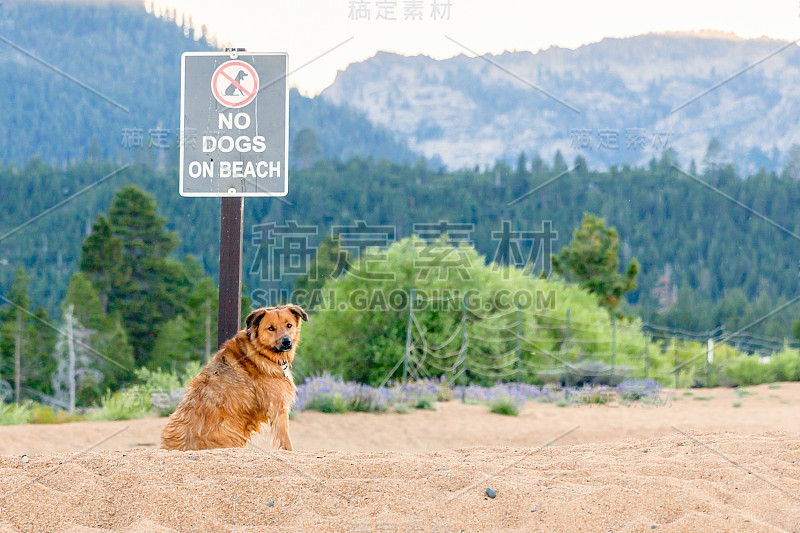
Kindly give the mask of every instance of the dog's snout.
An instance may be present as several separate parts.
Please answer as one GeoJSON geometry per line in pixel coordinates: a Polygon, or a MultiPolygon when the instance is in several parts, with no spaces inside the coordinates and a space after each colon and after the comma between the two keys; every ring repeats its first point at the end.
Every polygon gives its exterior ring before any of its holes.
{"type": "Polygon", "coordinates": [[[291,347],[292,343],[292,340],[288,337],[284,337],[281,341],[281,346],[285,348],[287,348],[291,347]]]}

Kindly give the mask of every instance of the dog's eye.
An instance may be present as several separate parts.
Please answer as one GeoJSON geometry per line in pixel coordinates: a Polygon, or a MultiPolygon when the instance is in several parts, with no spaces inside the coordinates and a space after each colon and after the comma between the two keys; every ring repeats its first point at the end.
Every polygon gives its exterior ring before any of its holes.
{"type": "Polygon", "coordinates": [[[292,324],[291,323],[287,323],[287,328],[291,328],[292,326],[292,324]]]}
{"type": "Polygon", "coordinates": [[[274,332],[275,331],[275,327],[273,326],[269,326],[268,331],[274,332]]]}

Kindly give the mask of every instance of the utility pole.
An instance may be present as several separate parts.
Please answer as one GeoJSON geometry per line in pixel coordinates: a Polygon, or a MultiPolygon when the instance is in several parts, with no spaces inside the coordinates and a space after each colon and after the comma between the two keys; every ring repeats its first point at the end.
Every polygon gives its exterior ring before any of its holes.
{"type": "Polygon", "coordinates": [[[648,376],[648,336],[646,332],[645,331],[644,346],[644,379],[646,380],[648,376]]]}
{"type": "Polygon", "coordinates": [[[413,287],[410,291],[409,308],[406,341],[403,366],[403,383],[407,383],[408,367],[410,357],[411,341],[412,337],[413,315],[415,293],[415,289],[413,287]]]}
{"type": "Polygon", "coordinates": [[[706,370],[706,388],[710,388],[710,366],[713,361],[714,351],[714,340],[713,336],[710,336],[707,341],[707,347],[706,370]]]}
{"type": "Polygon", "coordinates": [[[68,375],[69,399],[69,411],[70,413],[74,412],[76,403],[76,390],[75,361],[76,357],[75,353],[73,320],[74,304],[68,305],[67,318],[68,354],[69,354],[68,375]]]}
{"type": "Polygon", "coordinates": [[[517,305],[517,322],[518,320],[517,329],[516,356],[517,356],[517,382],[520,383],[521,381],[521,349],[522,327],[522,320],[521,307],[519,303],[517,305]]]}
{"type": "Polygon", "coordinates": [[[17,327],[15,343],[15,403],[19,404],[21,399],[21,347],[23,335],[23,319],[21,310],[17,310],[16,325],[17,327]]]}
{"type": "Polygon", "coordinates": [[[467,350],[468,344],[467,321],[467,316],[466,301],[467,297],[466,294],[462,300],[462,344],[461,349],[462,371],[462,383],[466,386],[467,375],[466,377],[467,367],[467,350]]]}
{"type": "Polygon", "coordinates": [[[674,357],[675,387],[676,391],[678,389],[679,381],[678,357],[678,339],[674,337],[673,341],[674,343],[673,347],[674,347],[673,353],[674,357]]]}
{"type": "Polygon", "coordinates": [[[616,373],[615,372],[615,367],[616,345],[616,313],[612,313],[612,335],[611,358],[612,374],[616,373]]]}

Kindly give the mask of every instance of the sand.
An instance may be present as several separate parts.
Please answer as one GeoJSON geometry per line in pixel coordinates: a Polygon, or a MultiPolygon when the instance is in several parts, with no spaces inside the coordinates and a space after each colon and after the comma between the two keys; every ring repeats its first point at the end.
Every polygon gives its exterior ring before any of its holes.
{"type": "Polygon", "coordinates": [[[273,452],[261,437],[244,449],[197,452],[165,452],[154,447],[165,419],[0,428],[0,531],[399,531],[800,531],[800,384],[783,384],[780,388],[754,387],[742,398],[730,389],[697,390],[661,407],[588,406],[570,407],[529,403],[518,418],[489,414],[486,407],[450,402],[438,405],[437,411],[377,415],[367,414],[328,415],[304,411],[290,425],[297,452],[273,452]],[[487,486],[497,491],[494,500],[486,495],[487,486]]]}

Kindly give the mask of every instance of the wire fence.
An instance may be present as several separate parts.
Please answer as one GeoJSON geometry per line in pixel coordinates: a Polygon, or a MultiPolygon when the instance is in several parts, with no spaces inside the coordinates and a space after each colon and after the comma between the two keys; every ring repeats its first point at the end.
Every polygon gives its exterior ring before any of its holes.
{"type": "MultiPolygon", "coordinates": [[[[730,385],[727,371],[733,358],[747,354],[760,362],[785,349],[800,350],[800,342],[754,334],[742,329],[728,334],[723,326],[705,331],[692,331],[633,320],[619,320],[613,314],[608,321],[584,322],[573,318],[570,309],[544,311],[519,307],[479,312],[469,308],[465,300],[460,297],[437,299],[416,297],[412,289],[409,308],[404,354],[384,377],[381,386],[402,375],[402,379],[445,378],[451,385],[490,384],[497,382],[558,383],[565,385],[580,385],[585,383],[616,384],[625,379],[654,379],[676,387],[730,385]]],[[[43,404],[62,409],[69,409],[69,402],[23,386],[24,395],[43,404]]],[[[13,392],[12,384],[0,378],[0,402],[10,400],[13,392]]],[[[300,368],[295,368],[296,379],[306,378],[300,368]]]]}
{"type": "Polygon", "coordinates": [[[613,314],[609,323],[584,323],[571,318],[569,308],[563,314],[519,308],[500,310],[490,313],[477,313],[467,308],[465,299],[418,299],[412,290],[404,355],[384,380],[384,385],[402,368],[402,380],[444,377],[454,385],[503,381],[534,382],[559,382],[563,384],[600,383],[614,384],[626,379],[657,379],[663,382],[672,381],[675,386],[712,386],[725,384],[726,366],[736,356],[744,354],[764,358],[787,348],[798,349],[798,342],[739,331],[726,335],[724,326],[706,331],[692,331],[630,320],[619,320],[613,314]],[[427,304],[434,302],[451,304],[431,310],[427,304]]]}

